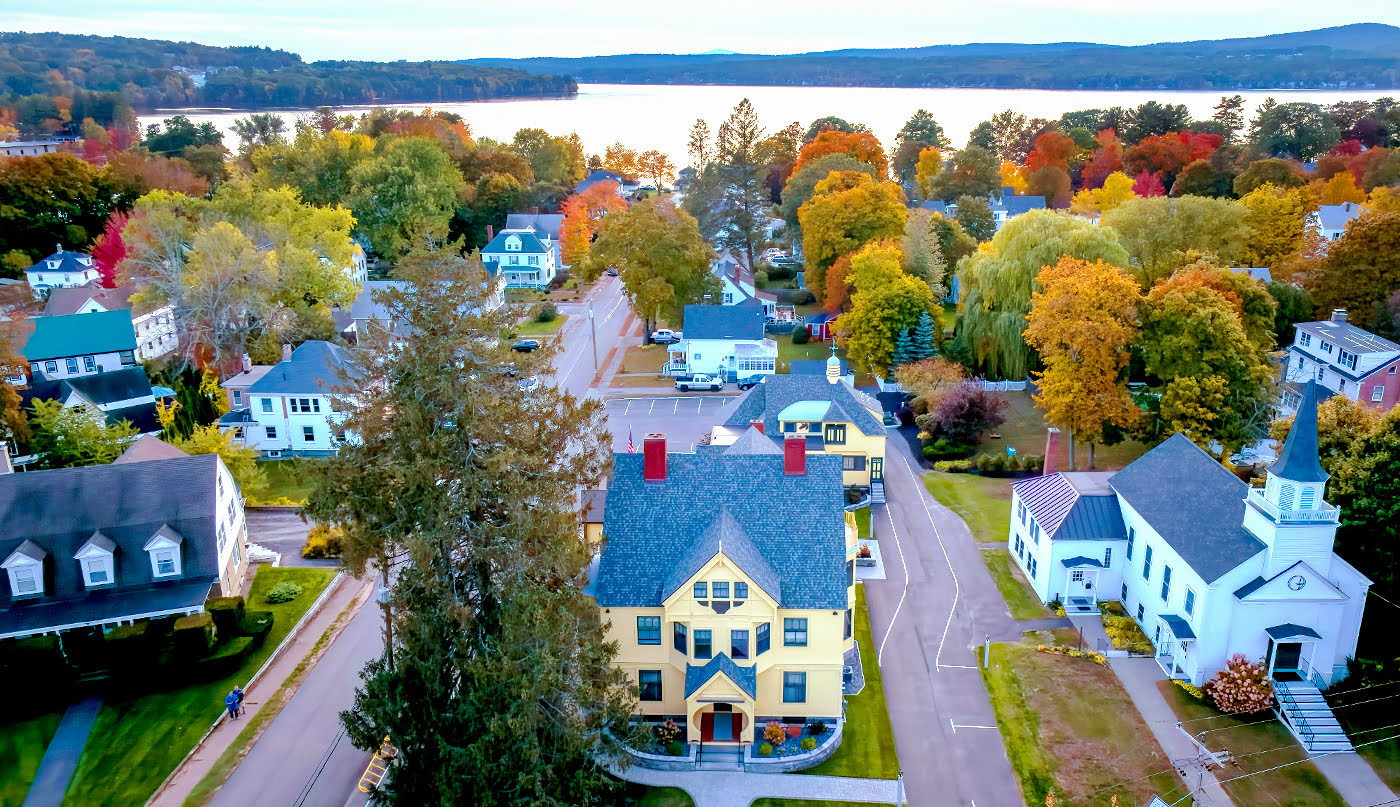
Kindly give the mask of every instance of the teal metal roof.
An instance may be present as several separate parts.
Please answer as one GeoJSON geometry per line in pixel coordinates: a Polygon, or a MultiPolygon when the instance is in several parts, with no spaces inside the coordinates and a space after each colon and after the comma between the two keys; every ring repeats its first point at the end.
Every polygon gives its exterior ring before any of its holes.
{"type": "Polygon", "coordinates": [[[832,405],[831,401],[810,400],[804,400],[792,404],[779,411],[777,418],[780,421],[822,421],[832,405]]]}
{"type": "Polygon", "coordinates": [[[76,356],[136,350],[136,340],[129,310],[115,310],[110,311],[38,318],[33,320],[34,329],[22,352],[28,361],[38,361],[76,356]]]}

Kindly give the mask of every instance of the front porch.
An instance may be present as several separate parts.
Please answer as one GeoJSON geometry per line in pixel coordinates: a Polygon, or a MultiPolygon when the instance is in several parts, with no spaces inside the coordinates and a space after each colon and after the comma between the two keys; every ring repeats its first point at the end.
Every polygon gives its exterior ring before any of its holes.
{"type": "Polygon", "coordinates": [[[1064,592],[1060,598],[1066,614],[1099,614],[1097,595],[1099,573],[1106,571],[1101,561],[1082,556],[1062,560],[1063,575],[1059,591],[1064,592]]]}
{"type": "Polygon", "coordinates": [[[1314,670],[1313,661],[1316,645],[1321,638],[1320,634],[1310,628],[1290,623],[1286,623],[1265,629],[1268,639],[1266,657],[1269,679],[1282,683],[1309,682],[1320,690],[1326,688],[1327,684],[1323,677],[1314,670]]]}
{"type": "Polygon", "coordinates": [[[1190,670],[1189,658],[1191,648],[1195,645],[1196,638],[1188,623],[1179,616],[1171,615],[1160,616],[1154,635],[1153,642],[1156,649],[1155,660],[1166,676],[1174,680],[1191,680],[1193,676],[1190,670]]]}

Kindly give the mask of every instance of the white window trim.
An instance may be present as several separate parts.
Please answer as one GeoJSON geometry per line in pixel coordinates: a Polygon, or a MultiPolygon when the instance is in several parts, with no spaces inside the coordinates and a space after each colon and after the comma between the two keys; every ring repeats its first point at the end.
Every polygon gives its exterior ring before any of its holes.
{"type": "Polygon", "coordinates": [[[156,534],[143,546],[149,555],[153,578],[159,579],[179,576],[182,572],[182,560],[179,543],[163,535],[156,534]],[[173,571],[165,574],[160,573],[158,554],[164,552],[171,552],[173,559],[173,571]]]}
{"type": "Polygon", "coordinates": [[[43,564],[42,560],[34,560],[26,556],[15,554],[3,564],[8,574],[11,594],[12,598],[40,596],[44,594],[44,583],[43,564]],[[18,573],[22,570],[28,570],[32,571],[35,583],[35,591],[20,592],[18,573]]]}
{"type": "Polygon", "coordinates": [[[74,559],[79,561],[81,575],[86,588],[110,586],[115,583],[114,555],[101,547],[88,543],[75,554],[74,559]],[[106,580],[98,582],[93,582],[90,575],[94,569],[89,568],[89,562],[96,562],[106,574],[106,580]]]}

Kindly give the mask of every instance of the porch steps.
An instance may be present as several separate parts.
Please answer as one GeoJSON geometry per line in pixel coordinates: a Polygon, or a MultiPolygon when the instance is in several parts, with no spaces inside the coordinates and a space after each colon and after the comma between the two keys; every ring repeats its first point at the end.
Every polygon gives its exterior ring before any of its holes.
{"type": "Polygon", "coordinates": [[[713,770],[734,771],[742,768],[742,761],[743,747],[738,745],[722,745],[702,744],[700,749],[699,770],[713,770]]]}
{"type": "Polygon", "coordinates": [[[1351,752],[1353,747],[1319,690],[1311,684],[1300,682],[1277,682],[1275,686],[1276,702],[1276,713],[1307,751],[1311,753],[1338,752],[1351,752]]]}
{"type": "Polygon", "coordinates": [[[1067,615],[1072,614],[1099,614],[1099,609],[1097,604],[1092,598],[1084,597],[1070,597],[1062,604],[1067,615]]]}
{"type": "Polygon", "coordinates": [[[886,502],[885,495],[884,486],[882,482],[872,482],[870,490],[872,504],[882,504],[886,502]]]}

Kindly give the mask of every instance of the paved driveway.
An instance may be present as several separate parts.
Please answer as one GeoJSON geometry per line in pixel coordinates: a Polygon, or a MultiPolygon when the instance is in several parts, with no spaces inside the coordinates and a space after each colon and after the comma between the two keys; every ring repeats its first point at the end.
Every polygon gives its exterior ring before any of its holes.
{"type": "Polygon", "coordinates": [[[281,554],[283,566],[321,566],[334,567],[340,564],[335,560],[304,560],[301,555],[310,525],[303,521],[297,511],[291,509],[269,508],[250,508],[245,512],[249,541],[281,554]]]}

